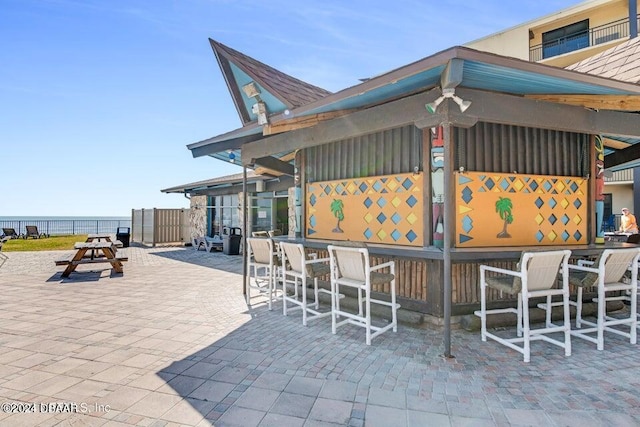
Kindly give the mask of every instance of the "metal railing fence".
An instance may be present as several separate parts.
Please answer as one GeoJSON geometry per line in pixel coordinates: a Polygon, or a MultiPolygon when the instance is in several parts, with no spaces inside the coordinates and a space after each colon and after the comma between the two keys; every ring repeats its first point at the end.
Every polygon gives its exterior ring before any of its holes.
{"type": "MultiPolygon", "coordinates": [[[[614,40],[625,38],[629,36],[629,19],[625,18],[614,22],[597,27],[592,28],[587,31],[543,43],[530,48],[530,61],[535,62],[548,58],[592,46],[594,46],[614,40]]],[[[640,14],[637,19],[640,26],[640,14]]]]}
{"type": "Polygon", "coordinates": [[[131,220],[104,220],[99,219],[95,220],[0,220],[0,228],[14,228],[18,234],[26,234],[26,226],[37,226],[39,233],[43,233],[49,235],[69,235],[99,233],[109,233],[116,234],[118,227],[131,227],[131,220]]]}

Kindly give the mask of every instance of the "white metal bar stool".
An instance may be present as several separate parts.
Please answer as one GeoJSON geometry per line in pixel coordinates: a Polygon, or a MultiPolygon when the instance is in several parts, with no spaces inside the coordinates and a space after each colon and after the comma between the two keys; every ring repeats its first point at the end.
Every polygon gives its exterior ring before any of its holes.
{"type": "Polygon", "coordinates": [[[269,311],[272,309],[272,302],[276,296],[276,285],[277,275],[276,270],[278,266],[278,257],[274,250],[274,243],[272,239],[268,238],[258,238],[252,237],[246,239],[248,248],[247,252],[248,280],[248,285],[246,291],[246,300],[248,305],[250,305],[251,293],[251,289],[255,289],[261,294],[267,294],[269,311]],[[259,273],[262,269],[262,274],[259,273]]]}
{"type": "Polygon", "coordinates": [[[331,293],[323,289],[319,289],[318,282],[318,278],[330,274],[330,267],[326,262],[330,260],[326,258],[319,259],[308,256],[303,245],[294,243],[280,242],[282,272],[283,300],[283,315],[286,315],[293,310],[301,309],[302,313],[302,319],[303,325],[307,325],[308,320],[329,316],[331,311],[319,312],[319,294],[322,292],[331,293]],[[307,279],[313,279],[314,302],[310,302],[308,296],[307,279]],[[292,294],[287,293],[287,283],[292,283],[294,288],[292,294]],[[287,303],[293,304],[293,307],[287,307],[287,303]],[[299,283],[301,290],[299,295],[298,291],[298,287],[299,283]]]}
{"type": "Polygon", "coordinates": [[[481,330],[482,342],[490,338],[523,354],[524,362],[530,362],[530,342],[534,340],[542,340],[561,347],[565,349],[565,356],[571,356],[571,347],[569,298],[568,260],[572,251],[566,250],[557,251],[529,252],[523,252],[518,267],[516,271],[485,265],[480,265],[481,310],[474,313],[481,318],[481,330]],[[529,317],[529,299],[536,297],[545,297],[550,311],[552,304],[552,296],[562,296],[564,319],[563,325],[546,324],[544,328],[531,329],[529,317]],[[505,338],[489,332],[487,328],[487,315],[500,313],[515,313],[517,317],[517,337],[505,338]],[[491,288],[517,296],[517,307],[487,310],[487,288],[491,288]],[[564,338],[562,342],[546,335],[554,332],[564,332],[564,338]],[[562,285],[559,289],[555,287],[560,271],[562,275],[562,285]],[[487,271],[501,275],[487,275],[487,271]]]}
{"type": "Polygon", "coordinates": [[[593,262],[582,262],[577,265],[570,265],[570,283],[578,287],[577,301],[571,304],[576,305],[576,328],[571,333],[575,336],[597,344],[597,350],[604,350],[604,331],[610,332],[629,338],[631,344],[636,344],[637,338],[637,286],[638,260],[640,256],[640,248],[632,248],[630,249],[607,249],[593,262]],[[597,316],[596,323],[582,319],[582,300],[583,288],[593,286],[597,287],[598,296],[592,301],[597,302],[597,316]],[[606,302],[614,300],[625,300],[630,299],[630,311],[628,316],[622,317],[616,317],[608,316],[606,312],[606,302]],[[612,326],[629,325],[629,333],[612,326]],[[611,295],[610,292],[624,292],[624,295],[611,295]],[[583,323],[591,327],[582,328],[583,323]]]}
{"type": "Polygon", "coordinates": [[[364,327],[366,331],[366,344],[370,345],[373,338],[391,329],[397,333],[397,309],[401,306],[396,303],[395,278],[395,267],[392,261],[375,265],[370,264],[368,248],[350,247],[335,245],[328,246],[331,263],[332,318],[332,333],[337,333],[337,327],[346,324],[351,324],[364,327]],[[339,301],[341,285],[356,289],[358,296],[358,314],[340,308],[339,301]],[[372,325],[371,303],[391,307],[391,322],[383,326],[372,325]],[[389,283],[390,301],[372,298],[372,287],[376,285],[383,285],[389,283]],[[389,267],[390,274],[377,271],[389,267]],[[338,322],[338,317],[343,317],[346,319],[338,322]]]}

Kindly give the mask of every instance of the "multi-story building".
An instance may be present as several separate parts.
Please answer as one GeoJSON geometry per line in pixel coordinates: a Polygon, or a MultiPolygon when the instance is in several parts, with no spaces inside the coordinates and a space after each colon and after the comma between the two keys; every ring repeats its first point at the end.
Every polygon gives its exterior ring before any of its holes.
{"type": "Polygon", "coordinates": [[[597,54],[637,36],[638,28],[638,0],[590,0],[545,16],[465,44],[465,46],[479,50],[560,67],[565,67],[597,54]]]}
{"type": "MultiPolygon", "coordinates": [[[[467,43],[465,46],[480,50],[559,67],[616,78],[635,83],[640,82],[640,54],[636,53],[640,48],[640,43],[631,40],[637,38],[640,21],[638,13],[638,0],[590,0],[467,43]],[[632,55],[620,67],[621,55],[632,55]],[[623,43],[634,44],[633,49],[622,47],[623,43]]],[[[617,228],[619,224],[619,215],[621,208],[628,207],[640,214],[640,195],[634,196],[634,177],[640,180],[640,168],[635,164],[625,166],[618,166],[606,175],[605,194],[605,217],[610,219],[604,226],[610,229],[617,228]]],[[[616,150],[631,145],[628,141],[605,141],[605,147],[609,144],[615,144],[616,150]]],[[[640,188],[636,188],[635,192],[639,192],[640,188]]]]}

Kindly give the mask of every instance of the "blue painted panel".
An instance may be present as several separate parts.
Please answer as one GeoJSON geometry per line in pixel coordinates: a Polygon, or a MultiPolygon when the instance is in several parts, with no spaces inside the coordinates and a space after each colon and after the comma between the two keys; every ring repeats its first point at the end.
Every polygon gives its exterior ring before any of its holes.
{"type": "Polygon", "coordinates": [[[465,61],[463,70],[464,76],[462,86],[472,88],[517,94],[605,94],[628,94],[628,92],[591,84],[573,81],[566,79],[489,64],[473,61],[465,61]]]}
{"type": "Polygon", "coordinates": [[[440,80],[440,75],[444,69],[444,66],[439,66],[434,68],[424,71],[393,83],[388,84],[384,86],[372,89],[364,93],[360,94],[305,112],[305,115],[310,114],[315,114],[346,109],[357,108],[378,103],[405,94],[410,93],[422,88],[426,89],[431,88],[439,84],[440,80]]]}
{"type": "MultiPolygon", "coordinates": [[[[242,90],[243,86],[253,81],[253,79],[232,63],[229,64],[234,78],[240,90],[247,112],[251,118],[251,120],[257,120],[257,116],[251,111],[251,107],[255,104],[256,100],[248,97],[246,95],[242,90]]],[[[255,82],[260,90],[260,99],[266,104],[268,115],[275,113],[281,113],[288,107],[277,98],[256,82],[255,82]]]]}

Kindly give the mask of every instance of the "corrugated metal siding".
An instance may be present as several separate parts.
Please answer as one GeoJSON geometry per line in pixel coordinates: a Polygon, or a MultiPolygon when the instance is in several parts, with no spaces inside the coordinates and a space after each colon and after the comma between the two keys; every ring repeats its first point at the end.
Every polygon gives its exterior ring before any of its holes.
{"type": "Polygon", "coordinates": [[[413,172],[416,166],[422,171],[422,133],[413,125],[377,133],[335,142],[305,149],[307,180],[311,182],[360,177],[384,175],[413,172]]]}
{"type": "Polygon", "coordinates": [[[618,182],[629,182],[627,181],[633,182],[634,178],[633,171],[635,170],[632,168],[628,169],[613,172],[612,178],[605,177],[605,182],[609,183],[618,182]]]}
{"type": "Polygon", "coordinates": [[[454,140],[456,144],[456,170],[463,166],[465,170],[493,172],[569,176],[584,176],[588,175],[589,157],[589,135],[542,129],[530,128],[481,122],[468,129],[454,128],[454,140]]]}

